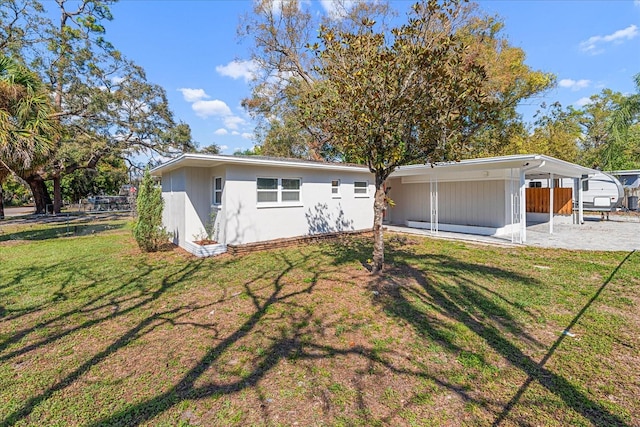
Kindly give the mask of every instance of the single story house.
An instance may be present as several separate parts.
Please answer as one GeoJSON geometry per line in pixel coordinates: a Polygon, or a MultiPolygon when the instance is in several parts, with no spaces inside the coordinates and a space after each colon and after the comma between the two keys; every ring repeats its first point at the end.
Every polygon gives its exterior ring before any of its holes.
{"type": "Polygon", "coordinates": [[[197,255],[205,256],[224,252],[228,243],[237,245],[291,237],[343,231],[371,230],[373,222],[373,198],[375,191],[373,176],[366,167],[342,164],[248,156],[184,154],[153,169],[151,174],[161,177],[162,193],[165,204],[162,223],[173,236],[173,242],[197,255]],[[208,227],[217,245],[202,246],[194,243],[207,233],[208,227]]]}
{"type": "MultiPolygon", "coordinates": [[[[177,244],[200,257],[224,252],[229,244],[243,244],[332,232],[366,230],[373,226],[374,177],[366,167],[342,164],[276,158],[194,154],[184,154],[153,169],[152,174],[161,178],[164,203],[163,222],[177,244]],[[217,245],[203,246],[195,244],[206,232],[208,227],[217,245]]],[[[527,220],[537,215],[550,223],[549,231],[553,232],[554,217],[559,214],[569,215],[573,213],[573,189],[555,189],[561,178],[572,178],[576,184],[577,207],[581,207],[581,182],[598,171],[546,156],[538,155],[516,155],[445,163],[404,166],[397,169],[386,182],[388,194],[394,204],[386,210],[385,223],[413,227],[477,234],[504,236],[515,242],[525,242],[527,220]],[[550,189],[527,189],[528,180],[549,179],[550,189]]]]}

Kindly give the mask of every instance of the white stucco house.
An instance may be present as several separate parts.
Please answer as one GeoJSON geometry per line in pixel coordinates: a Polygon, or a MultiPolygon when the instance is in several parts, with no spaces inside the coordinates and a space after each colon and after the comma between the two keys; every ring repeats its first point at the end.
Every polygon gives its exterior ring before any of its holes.
{"type": "Polygon", "coordinates": [[[288,159],[279,159],[254,156],[239,156],[184,154],[153,169],[151,175],[160,176],[164,201],[163,222],[168,231],[172,233],[174,243],[197,255],[206,256],[224,252],[229,244],[244,244],[284,238],[342,231],[353,231],[371,229],[373,222],[373,198],[375,191],[372,175],[366,167],[288,159]],[[219,245],[201,246],[194,244],[212,219],[212,211],[215,218],[213,237],[219,245]]]}
{"type": "MultiPolygon", "coordinates": [[[[271,158],[196,154],[185,154],[153,169],[152,174],[161,178],[164,203],[163,222],[176,244],[199,256],[206,256],[224,252],[227,245],[237,245],[333,232],[367,230],[373,226],[374,177],[366,167],[342,164],[271,158]],[[194,243],[212,220],[216,245],[201,246],[194,243]]],[[[396,205],[386,210],[385,223],[428,229],[435,233],[441,230],[503,237],[519,243],[525,243],[527,221],[548,220],[550,234],[558,211],[554,189],[563,178],[572,178],[573,188],[561,191],[570,196],[569,212],[573,213],[573,205],[578,206],[574,222],[581,223],[581,182],[598,171],[546,156],[538,155],[516,155],[434,164],[412,165],[398,168],[387,181],[388,195],[396,205]],[[546,210],[533,212],[527,201],[528,183],[535,179],[547,179],[550,184],[546,191],[546,210]]]]}

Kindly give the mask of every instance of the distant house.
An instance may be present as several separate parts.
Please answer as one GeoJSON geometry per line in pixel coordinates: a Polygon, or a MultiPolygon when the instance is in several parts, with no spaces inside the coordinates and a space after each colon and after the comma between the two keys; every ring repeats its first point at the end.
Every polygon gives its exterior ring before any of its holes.
{"type": "Polygon", "coordinates": [[[632,210],[638,210],[638,198],[640,195],[640,170],[620,170],[608,172],[617,178],[621,183],[624,189],[626,195],[624,203],[626,207],[632,210]]]}
{"type": "MultiPolygon", "coordinates": [[[[234,245],[334,232],[372,229],[373,222],[374,176],[365,167],[334,163],[313,162],[300,160],[218,155],[185,154],[153,169],[152,174],[161,177],[165,206],[163,220],[175,243],[197,255],[204,256],[224,252],[227,245],[234,245]],[[217,245],[203,246],[194,243],[210,228],[217,245]]],[[[542,219],[550,224],[549,231],[553,232],[554,217],[561,215],[572,217],[574,197],[578,208],[576,223],[581,222],[581,191],[552,185],[564,178],[572,178],[576,189],[581,188],[580,182],[598,171],[546,156],[536,155],[517,155],[429,165],[412,165],[398,168],[387,181],[388,194],[395,204],[386,210],[385,223],[427,229],[499,236],[525,243],[527,221],[542,219]],[[547,179],[551,188],[528,189],[527,182],[533,179],[547,179]]]]}

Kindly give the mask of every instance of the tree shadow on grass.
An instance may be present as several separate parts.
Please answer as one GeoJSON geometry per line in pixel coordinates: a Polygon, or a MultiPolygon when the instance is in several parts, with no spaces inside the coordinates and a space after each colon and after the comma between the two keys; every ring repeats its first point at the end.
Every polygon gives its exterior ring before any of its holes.
{"type": "MultiPolygon", "coordinates": [[[[499,280],[507,279],[525,286],[537,286],[537,281],[527,276],[497,268],[468,263],[442,255],[429,255],[428,260],[416,258],[415,254],[397,249],[393,253],[396,263],[395,267],[386,271],[384,276],[372,281],[371,286],[383,295],[380,301],[388,314],[405,320],[418,332],[439,343],[449,351],[459,354],[465,350],[455,343],[451,333],[438,317],[442,316],[455,322],[463,324],[510,364],[527,375],[527,379],[508,403],[494,402],[504,409],[497,414],[493,425],[500,425],[509,415],[531,383],[536,382],[563,401],[567,406],[595,425],[629,426],[624,420],[587,396],[561,375],[544,367],[563,340],[564,334],[559,337],[539,363],[522,351],[516,343],[508,338],[507,332],[513,334],[517,339],[540,347],[539,342],[527,334],[507,312],[488,297],[485,288],[471,279],[479,274],[487,278],[499,280]],[[393,276],[407,276],[418,284],[418,289],[394,285],[393,276]],[[416,301],[429,306],[435,317],[416,307],[416,301]],[[417,264],[425,267],[416,268],[417,264]]],[[[567,328],[573,326],[598,296],[628,258],[630,253],[612,273],[609,278],[576,316],[567,328]]],[[[513,304],[506,298],[499,297],[501,301],[513,304]]],[[[514,421],[518,423],[525,423],[524,419],[514,421]]],[[[488,294],[496,297],[495,291],[488,294]]]]}
{"type": "Polygon", "coordinates": [[[11,233],[0,233],[0,242],[12,241],[38,241],[54,239],[65,237],[81,236],[88,235],[98,234],[106,231],[122,229],[127,225],[125,223],[117,224],[109,224],[75,223],[76,222],[65,225],[58,225],[54,227],[50,227],[38,226],[40,228],[23,230],[11,233]]]}
{"type": "MultiPolygon", "coordinates": [[[[137,282],[141,282],[157,268],[143,262],[138,265],[139,273],[134,277],[105,293],[101,293],[85,302],[82,306],[76,307],[29,327],[16,331],[0,344],[0,352],[32,334],[59,323],[63,324],[74,315],[81,314],[94,317],[77,325],[69,327],[11,351],[0,355],[0,361],[7,361],[49,345],[67,336],[95,326],[107,321],[117,319],[147,306],[159,298],[174,286],[191,277],[201,266],[204,260],[200,259],[186,264],[180,269],[165,276],[157,289],[140,288],[138,293],[122,297],[122,291],[127,287],[137,282]]],[[[28,416],[37,405],[50,398],[53,394],[70,386],[93,366],[128,344],[157,327],[156,323],[161,324],[169,320],[164,319],[170,315],[177,316],[201,307],[187,306],[181,306],[157,312],[144,319],[117,339],[105,349],[92,357],[73,371],[40,394],[29,399],[18,409],[9,414],[5,419],[0,421],[1,426],[12,425],[28,416]]]]}
{"type": "MultiPolygon", "coordinates": [[[[233,394],[256,386],[282,359],[301,360],[331,359],[337,355],[354,355],[365,359],[371,367],[378,364],[393,373],[431,380],[440,387],[454,392],[465,401],[483,405],[464,387],[446,378],[439,378],[425,370],[404,368],[385,358],[384,351],[359,345],[343,349],[304,338],[304,327],[311,319],[311,312],[298,302],[297,297],[314,292],[318,280],[328,273],[344,270],[346,265],[361,263],[370,255],[369,240],[356,240],[320,245],[320,252],[331,255],[334,261],[329,267],[313,263],[317,253],[312,251],[293,258],[285,251],[273,251],[268,256],[277,261],[277,267],[246,273],[248,277],[241,285],[244,294],[253,308],[244,321],[222,338],[215,332],[211,346],[197,362],[165,391],[133,404],[87,425],[137,425],[148,422],[183,401],[233,394]],[[257,332],[257,326],[270,318],[276,308],[293,320],[289,329],[273,329],[272,341],[256,360],[251,370],[237,380],[227,381],[208,379],[207,371],[223,363],[223,356],[245,338],[257,332]],[[304,268],[305,280],[296,287],[289,287],[291,272],[304,268]]],[[[443,255],[427,257],[429,268],[451,279],[445,283],[435,282],[425,269],[413,267],[409,260],[419,261],[413,253],[392,247],[392,259],[398,266],[370,284],[373,289],[382,290],[381,295],[375,298],[389,316],[402,319],[420,334],[439,343],[452,353],[461,354],[465,351],[439,319],[445,318],[464,325],[491,346],[501,357],[563,399],[567,405],[590,420],[618,425],[626,425],[620,419],[583,395],[563,378],[542,368],[504,335],[505,331],[518,336],[533,346],[540,346],[496,300],[513,305],[509,300],[483,291],[481,286],[463,272],[470,271],[488,278],[515,280],[527,286],[537,286],[537,282],[529,277],[501,269],[468,263],[443,255]],[[416,289],[402,288],[401,275],[411,279],[419,285],[416,289]],[[415,301],[429,307],[429,313],[416,306],[415,301]]],[[[29,399],[1,421],[0,425],[12,425],[26,419],[38,405],[75,383],[93,366],[100,363],[160,326],[169,323],[189,323],[189,314],[196,310],[212,308],[233,296],[225,293],[218,300],[200,304],[171,306],[147,315],[79,366],[39,394],[29,399]]],[[[188,279],[206,266],[203,260],[197,260],[163,279],[160,288],[142,294],[139,301],[130,301],[114,315],[121,316],[144,307],[174,286],[188,279]]],[[[361,384],[358,389],[356,398],[362,414],[373,423],[390,423],[401,408],[378,421],[370,417],[364,396],[367,392],[361,384]]],[[[83,310],[102,310],[108,307],[109,296],[104,300],[95,298],[85,304],[83,310]]],[[[113,316],[107,315],[78,326],[87,328],[113,316]]],[[[38,343],[36,347],[46,345],[61,337],[54,335],[38,343]]],[[[269,423],[269,413],[263,404],[262,417],[269,423]]],[[[13,350],[16,355],[31,349],[13,350]]],[[[525,316],[532,314],[522,310],[525,316]]],[[[196,325],[206,328],[210,325],[196,325]]]]}

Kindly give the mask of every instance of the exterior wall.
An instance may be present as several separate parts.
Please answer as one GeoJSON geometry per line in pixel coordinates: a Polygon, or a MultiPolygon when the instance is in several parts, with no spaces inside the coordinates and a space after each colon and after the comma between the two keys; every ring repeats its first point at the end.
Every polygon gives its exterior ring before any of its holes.
{"type": "Polygon", "coordinates": [[[211,210],[212,195],[212,168],[185,168],[187,195],[185,202],[185,240],[190,241],[194,241],[206,237],[206,229],[211,210]]]}
{"type": "Polygon", "coordinates": [[[252,166],[228,165],[226,169],[226,181],[223,203],[225,239],[225,244],[241,244],[281,238],[348,230],[361,230],[371,228],[373,224],[373,204],[375,188],[372,175],[367,172],[350,172],[326,170],[312,170],[301,168],[260,167],[252,166]],[[257,177],[272,178],[301,178],[301,202],[288,205],[260,205],[257,201],[257,177]],[[365,181],[369,183],[367,197],[355,197],[353,181],[365,181]],[[340,198],[333,198],[331,191],[331,180],[340,179],[340,198]]]}
{"type": "Polygon", "coordinates": [[[185,215],[186,187],[185,172],[184,168],[163,174],[161,179],[162,187],[162,194],[164,202],[163,217],[163,223],[166,228],[172,235],[172,242],[181,246],[184,241],[185,231],[185,215]]]}
{"type": "MultiPolygon", "coordinates": [[[[213,177],[224,177],[224,167],[214,168],[182,168],[163,174],[162,183],[163,198],[165,202],[163,213],[163,223],[169,232],[173,234],[173,242],[184,247],[186,242],[191,242],[206,236],[206,229],[210,220],[212,210],[217,208],[212,206],[213,200],[213,177]]],[[[216,234],[225,234],[219,225],[223,223],[223,216],[218,214],[216,218],[216,234]]],[[[218,238],[214,235],[214,239],[218,238]]]]}
{"type": "MultiPolygon", "coordinates": [[[[451,224],[478,227],[500,228],[510,224],[509,187],[509,182],[504,180],[489,180],[485,181],[438,182],[438,223],[443,224],[451,224]]],[[[390,198],[395,202],[395,207],[388,209],[390,223],[405,224],[409,221],[417,221],[430,222],[431,218],[430,201],[430,183],[413,183],[403,184],[400,178],[390,180],[390,198]]]]}
{"type": "Polygon", "coordinates": [[[409,220],[429,222],[431,218],[430,207],[430,183],[418,183],[402,184],[401,178],[393,178],[388,181],[388,187],[391,187],[388,193],[389,198],[394,202],[395,206],[387,208],[387,213],[386,218],[390,223],[397,224],[404,224],[409,220]]]}

